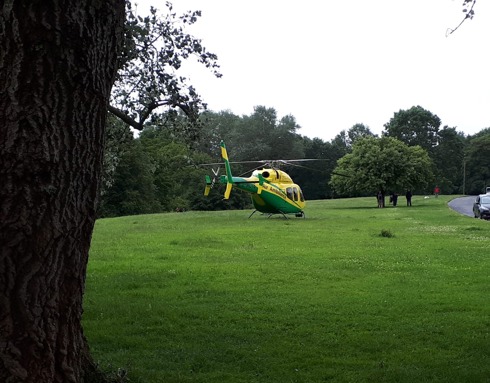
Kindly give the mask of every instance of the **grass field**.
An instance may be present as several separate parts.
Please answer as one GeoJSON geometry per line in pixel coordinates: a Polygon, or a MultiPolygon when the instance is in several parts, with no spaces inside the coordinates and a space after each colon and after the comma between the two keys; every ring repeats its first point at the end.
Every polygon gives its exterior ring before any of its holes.
{"type": "Polygon", "coordinates": [[[254,216],[247,220],[250,211],[194,212],[101,219],[96,224],[90,257],[85,298],[84,328],[94,357],[104,370],[126,369],[131,383],[180,382],[268,382],[490,382],[490,223],[458,215],[447,207],[448,197],[426,199],[415,195],[412,208],[402,206],[377,209],[375,198],[311,201],[306,208],[307,219],[254,216]]]}

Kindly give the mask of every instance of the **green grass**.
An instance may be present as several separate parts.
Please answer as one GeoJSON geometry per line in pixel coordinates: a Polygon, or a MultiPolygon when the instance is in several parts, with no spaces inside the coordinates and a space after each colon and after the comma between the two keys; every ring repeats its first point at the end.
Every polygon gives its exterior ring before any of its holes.
{"type": "Polygon", "coordinates": [[[375,198],[316,201],[308,202],[306,219],[255,216],[247,220],[250,211],[192,212],[104,219],[97,222],[90,256],[85,299],[84,328],[94,357],[104,369],[115,370],[121,366],[129,371],[130,382],[278,382],[490,382],[490,223],[458,215],[447,207],[448,197],[426,199],[416,196],[411,207],[377,209],[375,198]]]}

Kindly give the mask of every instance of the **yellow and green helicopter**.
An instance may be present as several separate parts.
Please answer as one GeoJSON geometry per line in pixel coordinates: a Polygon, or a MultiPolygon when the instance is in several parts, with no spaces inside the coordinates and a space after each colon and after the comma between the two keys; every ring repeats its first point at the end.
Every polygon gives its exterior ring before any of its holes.
{"type": "MultiPolygon", "coordinates": [[[[285,172],[276,168],[267,161],[244,161],[247,162],[261,162],[269,164],[259,169],[255,169],[250,177],[235,177],[232,175],[230,163],[224,141],[220,142],[221,150],[221,154],[224,164],[226,175],[220,176],[220,183],[226,184],[226,189],[224,195],[224,199],[228,199],[234,186],[239,189],[251,194],[253,204],[255,208],[249,218],[257,211],[271,216],[275,214],[282,214],[286,219],[288,214],[293,214],[297,217],[305,217],[304,210],[306,202],[300,187],[294,183],[290,176],[285,172]]],[[[206,186],[204,194],[207,197],[215,183],[216,179],[206,175],[206,186]]],[[[301,161],[311,161],[309,160],[289,160],[278,162],[287,163],[301,161]]],[[[218,171],[213,171],[214,175],[218,176],[218,171]]]]}

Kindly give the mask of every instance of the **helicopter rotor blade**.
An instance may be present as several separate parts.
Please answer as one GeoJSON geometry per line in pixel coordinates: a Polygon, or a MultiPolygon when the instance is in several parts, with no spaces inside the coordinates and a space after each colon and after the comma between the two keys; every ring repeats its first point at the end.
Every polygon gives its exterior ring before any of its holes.
{"type": "MultiPolygon", "coordinates": [[[[292,161],[285,160],[284,163],[290,166],[302,168],[312,171],[314,171],[324,173],[328,173],[326,172],[318,169],[314,169],[306,166],[300,165],[293,163],[289,163],[292,162],[303,162],[303,160],[290,160],[292,161]]],[[[345,177],[350,177],[352,176],[348,175],[332,171],[331,170],[330,174],[345,177]]],[[[328,161],[325,159],[310,159],[308,160],[304,160],[307,161],[328,161]]]]}
{"type": "Polygon", "coordinates": [[[328,159],[314,159],[308,158],[306,159],[298,159],[280,160],[280,161],[285,163],[296,162],[306,162],[323,161],[328,161],[328,159]]]}
{"type": "MultiPolygon", "coordinates": [[[[315,169],[305,166],[298,164],[300,163],[309,162],[313,162],[328,161],[328,159],[321,159],[307,158],[305,159],[300,159],[278,160],[260,160],[238,161],[229,161],[228,164],[260,164],[260,165],[249,170],[238,176],[241,177],[255,170],[261,169],[267,166],[269,166],[274,169],[274,168],[278,168],[282,165],[296,167],[319,172],[325,172],[319,169],[315,169]]],[[[199,164],[199,166],[207,166],[224,165],[224,162],[216,162],[214,163],[209,163],[199,164]]],[[[344,177],[351,177],[350,175],[334,172],[330,172],[333,174],[344,177]]],[[[218,176],[219,169],[218,167],[217,171],[212,170],[216,177],[218,176]]]]}
{"type": "MultiPolygon", "coordinates": [[[[277,160],[258,160],[236,161],[229,161],[228,164],[262,164],[254,169],[259,169],[262,165],[266,165],[274,167],[274,164],[278,163],[286,165],[297,162],[304,162],[323,161],[327,161],[327,159],[312,159],[309,158],[305,159],[295,159],[281,160],[283,159],[277,160]]],[[[212,163],[206,163],[198,164],[198,166],[210,166],[223,165],[225,162],[214,162],[212,163]]]]}
{"type": "MultiPolygon", "coordinates": [[[[266,163],[269,161],[261,160],[251,160],[249,161],[230,161],[227,163],[232,164],[238,164],[257,163],[266,163]]],[[[197,165],[200,166],[209,166],[222,165],[225,163],[223,162],[216,162],[212,163],[204,163],[197,165]]]]}
{"type": "Polygon", "coordinates": [[[340,176],[349,178],[350,176],[351,178],[351,175],[341,174],[343,173],[333,172],[332,170],[331,174],[340,176]]]}

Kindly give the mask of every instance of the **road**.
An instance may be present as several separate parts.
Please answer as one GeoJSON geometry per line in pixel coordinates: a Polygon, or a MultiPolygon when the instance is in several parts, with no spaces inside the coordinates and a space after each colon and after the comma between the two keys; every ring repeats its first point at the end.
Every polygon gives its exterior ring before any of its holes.
{"type": "Polygon", "coordinates": [[[449,207],[458,213],[472,217],[474,217],[473,211],[472,210],[473,204],[476,198],[476,196],[464,196],[466,197],[461,197],[451,200],[448,204],[449,207]]]}

